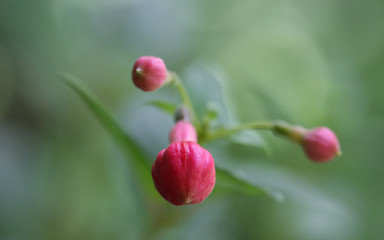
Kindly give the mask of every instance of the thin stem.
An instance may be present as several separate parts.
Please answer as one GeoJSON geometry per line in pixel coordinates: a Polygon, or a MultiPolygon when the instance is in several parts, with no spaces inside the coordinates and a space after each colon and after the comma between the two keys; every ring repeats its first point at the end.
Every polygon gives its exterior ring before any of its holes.
{"type": "Polygon", "coordinates": [[[275,128],[275,124],[271,122],[253,122],[249,123],[246,123],[233,128],[227,129],[221,129],[217,131],[207,135],[205,138],[200,140],[201,144],[212,141],[217,139],[224,138],[244,130],[248,129],[269,130],[274,130],[275,128]]]}
{"type": "Polygon", "coordinates": [[[194,123],[196,127],[200,126],[197,118],[196,112],[193,105],[188,93],[185,88],[185,87],[179,77],[176,73],[170,72],[170,73],[172,77],[172,81],[175,85],[179,93],[183,103],[190,111],[192,116],[191,117],[192,122],[194,123]]]}

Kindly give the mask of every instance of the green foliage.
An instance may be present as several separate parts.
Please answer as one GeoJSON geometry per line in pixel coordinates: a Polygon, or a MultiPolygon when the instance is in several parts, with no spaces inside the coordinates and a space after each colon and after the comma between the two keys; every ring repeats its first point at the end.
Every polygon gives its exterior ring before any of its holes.
{"type": "MultiPolygon", "coordinates": [[[[131,239],[190,239],[213,240],[246,239],[322,240],[327,239],[349,240],[378,239],[383,236],[384,208],[383,176],[384,96],[384,2],[379,0],[355,1],[268,1],[264,0],[228,1],[183,1],[77,0],[59,1],[1,0],[0,5],[0,216],[0,238],[5,239],[110,240],[131,239]],[[148,103],[155,99],[175,104],[180,100],[171,94],[172,87],[166,87],[148,95],[137,91],[130,80],[131,67],[135,59],[142,55],[151,55],[163,58],[169,68],[180,74],[182,80],[190,85],[197,81],[197,87],[187,87],[201,117],[205,115],[207,102],[219,103],[217,115],[210,123],[213,129],[251,121],[280,119],[307,127],[326,125],[333,129],[340,138],[344,156],[330,163],[317,164],[307,161],[300,149],[267,133],[255,136],[203,145],[213,154],[218,167],[230,171],[240,179],[255,183],[260,189],[284,192],[284,205],[237,190],[242,187],[232,182],[226,184],[225,176],[218,173],[217,192],[201,204],[184,208],[173,208],[161,200],[157,193],[150,197],[137,194],[151,191],[139,184],[142,176],[136,172],[135,161],[142,158],[143,173],[148,174],[147,170],[156,153],[167,145],[167,133],[173,118],[148,103]],[[100,99],[112,109],[130,144],[116,142],[123,150],[118,152],[93,116],[83,109],[85,104],[54,79],[57,71],[69,72],[84,79],[100,99]],[[219,99],[208,96],[209,90],[218,85],[203,82],[218,79],[224,91],[223,97],[227,111],[222,112],[219,99]],[[159,120],[163,129],[144,129],[139,123],[159,120]],[[155,119],[145,119],[146,114],[157,114],[155,119]],[[265,143],[272,150],[265,157],[265,143]]],[[[125,142],[125,136],[117,134],[118,141],[125,142]]],[[[148,175],[148,188],[154,188],[148,175]]]]}
{"type": "Polygon", "coordinates": [[[173,115],[175,112],[177,108],[177,106],[175,104],[163,101],[157,100],[152,100],[154,101],[151,101],[147,104],[154,106],[163,111],[166,113],[173,115]]]}
{"type": "Polygon", "coordinates": [[[284,199],[284,197],[280,192],[268,190],[261,187],[260,186],[256,187],[255,188],[256,184],[253,183],[244,178],[242,178],[238,176],[234,172],[224,169],[220,167],[216,166],[216,171],[217,181],[218,185],[224,186],[230,188],[231,188],[237,192],[241,192],[252,195],[264,195],[270,197],[275,200],[281,203],[284,199]]]}
{"type": "MultiPolygon", "coordinates": [[[[75,91],[86,104],[95,117],[97,118],[106,130],[113,138],[127,155],[134,165],[136,175],[141,178],[144,183],[148,184],[150,177],[150,167],[146,159],[145,155],[141,152],[140,148],[130,136],[125,132],[122,129],[114,119],[92,96],[82,85],[80,81],[76,77],[66,74],[60,74],[61,78],[65,79],[65,83],[75,91]]],[[[216,168],[217,174],[217,181],[223,181],[223,185],[229,185],[245,193],[255,195],[264,195],[269,196],[278,201],[283,200],[279,195],[265,190],[253,183],[238,177],[233,173],[231,171],[220,168],[216,168]]],[[[159,101],[152,101],[153,105],[163,110],[166,109],[167,111],[174,105],[159,101]]]]}
{"type": "Polygon", "coordinates": [[[60,76],[69,87],[73,89],[76,93],[87,106],[93,114],[99,121],[105,129],[117,143],[127,156],[130,161],[130,163],[134,165],[135,169],[135,173],[142,181],[146,186],[150,185],[150,165],[145,156],[142,152],[139,147],[132,138],[125,132],[123,130],[116,121],[95,99],[92,95],[81,83],[77,78],[68,74],[60,74],[60,76]]]}

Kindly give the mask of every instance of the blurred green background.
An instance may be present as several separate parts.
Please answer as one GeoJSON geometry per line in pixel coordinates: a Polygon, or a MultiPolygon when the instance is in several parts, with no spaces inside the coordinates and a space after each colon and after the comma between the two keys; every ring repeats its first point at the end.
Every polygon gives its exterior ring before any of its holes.
{"type": "Polygon", "coordinates": [[[0,0],[0,239],[221,239],[338,239],[384,239],[384,164],[383,160],[384,108],[384,2],[379,0],[270,1],[264,0],[229,1],[123,0],[0,0]],[[192,95],[207,97],[213,89],[206,89],[203,83],[212,77],[222,83],[230,122],[281,119],[308,127],[327,125],[336,132],[341,142],[343,156],[325,164],[316,164],[307,160],[299,147],[266,133],[261,133],[267,150],[222,142],[209,146],[216,162],[231,168],[246,178],[285,194],[286,202],[278,203],[264,197],[249,196],[239,192],[216,189],[207,200],[196,206],[174,207],[157,197],[145,198],[125,158],[108,135],[77,96],[57,78],[57,72],[64,71],[79,76],[98,98],[137,139],[151,161],[167,143],[167,133],[172,125],[172,118],[144,104],[148,99],[167,95],[169,89],[162,89],[154,93],[142,93],[131,83],[130,72],[134,60],[143,54],[162,57],[169,68],[179,73],[184,78],[199,81],[203,89],[190,90],[192,95]]]}

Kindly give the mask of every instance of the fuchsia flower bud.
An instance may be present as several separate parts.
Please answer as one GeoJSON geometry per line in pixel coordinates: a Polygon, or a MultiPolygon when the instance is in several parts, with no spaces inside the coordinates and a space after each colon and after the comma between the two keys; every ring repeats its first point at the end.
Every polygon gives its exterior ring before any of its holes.
{"type": "Polygon", "coordinates": [[[173,127],[170,132],[169,137],[170,143],[185,141],[188,141],[197,142],[197,134],[194,126],[188,122],[186,121],[178,121],[173,127]]]}
{"type": "Polygon", "coordinates": [[[336,156],[341,154],[339,142],[336,135],[328,128],[324,127],[320,127],[307,131],[302,135],[301,144],[307,156],[312,160],[318,162],[324,162],[330,160],[336,156]]]}
{"type": "Polygon", "coordinates": [[[132,78],[134,85],[144,91],[152,91],[156,90],[161,87],[164,83],[167,77],[167,69],[162,59],[156,57],[150,56],[143,56],[138,58],[135,63],[132,70],[132,78]]]}
{"type": "Polygon", "coordinates": [[[173,143],[159,153],[152,167],[152,175],[156,189],[163,197],[165,199],[174,205],[196,204],[201,202],[210,194],[214,187],[216,179],[215,176],[215,171],[214,160],[210,153],[195,142],[182,141],[173,143]]]}

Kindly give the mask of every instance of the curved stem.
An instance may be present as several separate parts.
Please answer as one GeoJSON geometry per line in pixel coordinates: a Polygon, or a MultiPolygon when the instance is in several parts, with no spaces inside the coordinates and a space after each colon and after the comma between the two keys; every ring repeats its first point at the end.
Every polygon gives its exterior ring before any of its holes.
{"type": "Polygon", "coordinates": [[[175,85],[179,93],[183,103],[190,111],[192,116],[191,115],[191,119],[195,126],[197,127],[199,126],[199,122],[197,118],[196,112],[193,105],[188,93],[185,88],[179,77],[176,73],[170,72],[170,73],[172,77],[172,81],[175,85]]]}
{"type": "Polygon", "coordinates": [[[227,129],[222,129],[207,135],[206,137],[200,140],[201,144],[212,141],[217,139],[224,138],[244,130],[248,129],[269,130],[274,130],[276,125],[275,123],[269,122],[253,122],[249,123],[243,124],[233,128],[227,129]]]}

